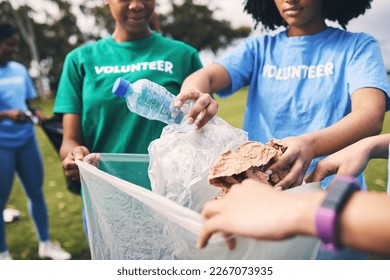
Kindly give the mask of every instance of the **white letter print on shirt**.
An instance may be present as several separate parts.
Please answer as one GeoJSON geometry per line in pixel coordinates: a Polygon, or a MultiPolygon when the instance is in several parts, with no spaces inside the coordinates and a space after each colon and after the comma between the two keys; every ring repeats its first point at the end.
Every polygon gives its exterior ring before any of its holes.
{"type": "Polygon", "coordinates": [[[172,74],[173,67],[173,63],[171,61],[157,60],[158,61],[145,62],[141,62],[133,64],[128,65],[124,65],[118,66],[119,65],[111,66],[113,65],[103,66],[95,66],[95,72],[99,75],[103,73],[105,74],[116,73],[123,73],[143,71],[147,70],[163,72],[172,74]]]}
{"type": "Polygon", "coordinates": [[[326,76],[332,76],[334,73],[334,65],[332,62],[328,62],[324,64],[312,65],[301,65],[282,67],[278,67],[274,65],[270,65],[268,64],[264,66],[263,71],[263,77],[271,79],[281,80],[302,79],[311,79],[318,78],[326,76]]]}

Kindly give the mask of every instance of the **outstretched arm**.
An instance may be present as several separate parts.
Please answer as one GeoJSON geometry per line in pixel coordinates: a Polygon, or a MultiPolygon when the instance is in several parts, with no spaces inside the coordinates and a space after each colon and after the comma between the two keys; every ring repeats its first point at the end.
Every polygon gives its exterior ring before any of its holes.
{"type": "Polygon", "coordinates": [[[329,176],[335,174],[349,176],[357,176],[362,172],[363,172],[367,165],[369,160],[375,158],[379,158],[388,159],[388,149],[390,141],[390,134],[384,134],[365,138],[331,155],[318,162],[314,170],[305,177],[305,181],[308,182],[320,181],[329,176]]]}
{"type": "MultiPolygon", "coordinates": [[[[205,220],[203,229],[199,237],[198,244],[199,249],[205,247],[210,237],[217,232],[221,232],[227,235],[233,234],[257,239],[272,240],[281,240],[297,235],[317,236],[314,221],[316,212],[327,195],[325,191],[297,193],[290,193],[276,190],[264,184],[249,179],[240,184],[234,185],[224,199],[207,202],[201,214],[205,220]]],[[[340,243],[345,246],[380,254],[390,254],[390,197],[382,193],[355,192],[348,201],[339,218],[340,232],[340,243]]]]}
{"type": "Polygon", "coordinates": [[[352,94],[352,112],[333,125],[318,131],[316,131],[298,136],[282,139],[288,146],[288,148],[278,161],[269,168],[274,172],[291,167],[291,171],[278,185],[285,189],[302,184],[304,175],[312,159],[318,157],[328,155],[366,137],[372,136],[381,132],[385,109],[385,94],[381,90],[374,88],[362,88],[352,94]]]}
{"type": "Polygon", "coordinates": [[[22,110],[16,109],[10,109],[12,110],[2,111],[0,113],[0,120],[4,119],[8,119],[12,120],[16,122],[20,122],[22,123],[27,121],[25,119],[22,120],[22,122],[20,116],[23,116],[24,112],[22,110]]]}
{"type": "Polygon", "coordinates": [[[195,72],[186,78],[183,83],[180,94],[176,98],[175,106],[180,107],[188,100],[193,100],[196,102],[188,113],[188,123],[190,124],[194,123],[200,128],[204,126],[217,112],[218,108],[218,104],[211,96],[211,94],[230,85],[230,77],[225,69],[220,65],[216,63],[211,63],[211,64],[195,72]]]}

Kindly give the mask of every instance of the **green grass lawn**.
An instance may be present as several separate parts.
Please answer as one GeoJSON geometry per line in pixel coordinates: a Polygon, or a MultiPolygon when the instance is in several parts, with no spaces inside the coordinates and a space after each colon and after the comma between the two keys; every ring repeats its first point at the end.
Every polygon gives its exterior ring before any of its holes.
{"type": "MultiPolygon", "coordinates": [[[[44,161],[45,173],[44,189],[49,212],[51,239],[60,241],[63,247],[72,254],[73,259],[90,259],[90,255],[83,229],[81,219],[81,198],[71,193],[67,190],[60,160],[57,154],[40,127],[36,127],[38,137],[44,161]]],[[[27,212],[25,195],[17,179],[15,181],[11,195],[7,207],[17,208],[21,213],[21,217],[18,221],[7,224],[6,229],[8,247],[14,259],[38,259],[38,245],[33,224],[27,212]]],[[[227,99],[217,99],[219,103],[219,111],[218,115],[224,119],[233,126],[241,128],[243,121],[243,113],[246,101],[246,90],[243,90],[227,99]]],[[[369,189],[379,191],[384,191],[386,187],[387,177],[387,160],[372,160],[369,164],[366,173],[366,177],[369,189]]],[[[36,102],[48,116],[52,115],[53,100],[49,100],[44,102],[36,102]]],[[[387,114],[384,126],[383,133],[390,133],[390,115],[387,114]]]]}

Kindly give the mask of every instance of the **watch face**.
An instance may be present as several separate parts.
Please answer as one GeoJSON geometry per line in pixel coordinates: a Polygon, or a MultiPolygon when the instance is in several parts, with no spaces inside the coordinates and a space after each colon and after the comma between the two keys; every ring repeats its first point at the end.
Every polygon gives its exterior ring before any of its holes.
{"type": "Polygon", "coordinates": [[[348,177],[344,176],[336,177],[336,181],[332,185],[327,188],[327,195],[322,205],[324,207],[334,209],[337,213],[344,206],[345,202],[349,197],[352,193],[354,191],[360,188],[356,181],[348,177]]]}

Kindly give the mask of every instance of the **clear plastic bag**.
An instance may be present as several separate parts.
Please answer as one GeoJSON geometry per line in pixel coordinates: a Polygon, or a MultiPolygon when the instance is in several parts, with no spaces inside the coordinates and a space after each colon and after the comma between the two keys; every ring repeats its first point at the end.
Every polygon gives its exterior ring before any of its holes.
{"type": "Polygon", "coordinates": [[[207,179],[210,169],[219,156],[224,152],[230,149],[237,149],[241,144],[247,140],[247,133],[240,129],[233,127],[220,118],[215,116],[200,130],[196,130],[185,133],[181,133],[171,126],[166,126],[163,131],[160,138],[152,142],[149,146],[149,155],[150,159],[149,172],[149,177],[151,182],[152,190],[157,193],[193,210],[198,211],[202,208],[205,202],[213,198],[220,190],[209,185],[207,179]]]}
{"type": "MultiPolygon", "coordinates": [[[[202,220],[199,213],[205,203],[215,197],[220,190],[209,185],[207,179],[210,168],[221,154],[228,149],[237,149],[247,138],[247,134],[240,129],[232,127],[218,117],[214,117],[204,128],[186,133],[180,132],[171,126],[165,128],[160,138],[151,143],[149,147],[149,155],[125,154],[101,154],[98,168],[88,161],[93,161],[93,154],[86,157],[83,162],[77,161],[81,175],[83,204],[85,209],[92,259],[180,259],[184,260],[197,259],[309,259],[315,258],[320,242],[315,238],[299,236],[282,241],[262,241],[246,238],[238,237],[236,250],[230,251],[227,247],[221,234],[214,235],[205,249],[200,250],[195,246],[202,226],[202,220]]],[[[308,191],[319,188],[319,184],[308,185],[294,188],[294,191],[308,191]]]]}
{"type": "MultiPolygon", "coordinates": [[[[148,167],[148,155],[126,154],[100,154],[99,169],[89,163],[89,155],[85,158],[83,162],[77,161],[81,175],[83,204],[85,211],[88,230],[88,237],[92,260],[172,260],[176,259],[189,260],[194,259],[213,260],[246,259],[267,260],[282,259],[286,260],[295,259],[311,259],[315,258],[320,243],[316,238],[299,236],[282,241],[264,241],[238,237],[236,250],[230,251],[227,247],[221,234],[214,235],[205,249],[199,250],[196,246],[198,236],[202,227],[202,220],[199,213],[170,200],[148,189],[150,185],[147,171],[148,167]]],[[[291,189],[292,192],[319,190],[319,183],[313,183],[291,189]]]]}

